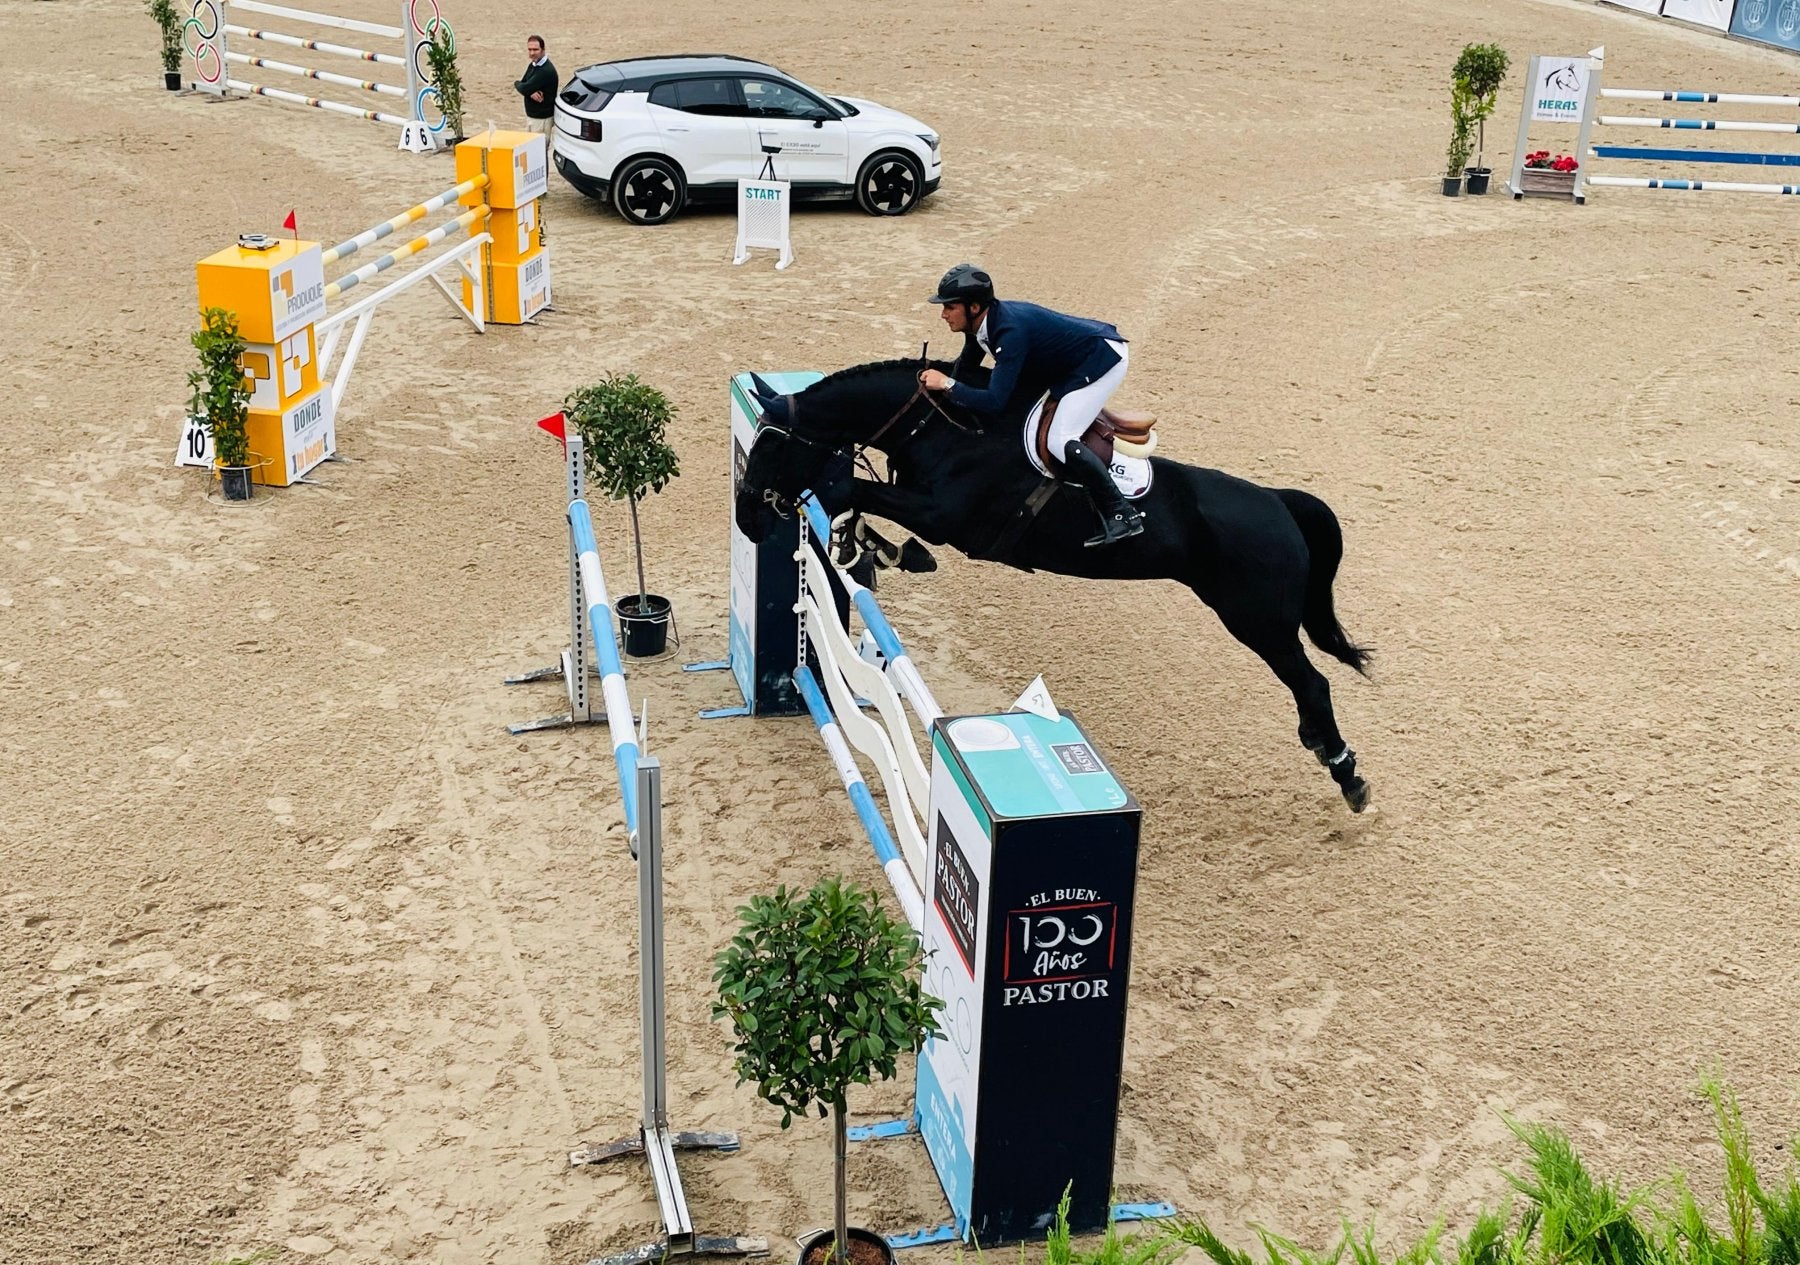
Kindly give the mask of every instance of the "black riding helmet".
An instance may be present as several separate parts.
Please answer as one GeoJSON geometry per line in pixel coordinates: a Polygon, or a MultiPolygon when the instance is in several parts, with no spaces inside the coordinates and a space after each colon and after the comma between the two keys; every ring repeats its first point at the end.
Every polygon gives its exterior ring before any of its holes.
{"type": "Polygon", "coordinates": [[[969,302],[992,303],[995,297],[992,278],[986,271],[971,263],[965,262],[951,267],[941,278],[936,293],[927,301],[940,305],[955,302],[969,302]]]}

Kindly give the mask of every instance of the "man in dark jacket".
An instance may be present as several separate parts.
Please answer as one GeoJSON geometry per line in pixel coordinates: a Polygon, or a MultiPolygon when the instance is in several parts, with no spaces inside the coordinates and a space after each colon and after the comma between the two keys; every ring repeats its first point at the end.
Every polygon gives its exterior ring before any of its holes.
{"type": "Polygon", "coordinates": [[[546,135],[547,155],[554,142],[554,105],[560,82],[558,72],[546,55],[546,46],[542,36],[533,34],[528,37],[527,50],[530,60],[522,78],[514,86],[524,99],[524,110],[530,130],[546,135]]]}
{"type": "Polygon", "coordinates": [[[1105,464],[1080,439],[1124,379],[1129,361],[1127,342],[1112,324],[1070,316],[1020,300],[997,301],[989,273],[967,262],[949,269],[928,301],[942,306],[944,323],[966,339],[952,376],[926,369],[921,380],[928,389],[947,391],[950,401],[985,415],[1000,416],[1014,402],[1033,401],[1028,432],[1034,432],[1047,396],[1056,405],[1045,449],[1062,463],[1061,475],[1086,488],[1102,519],[1103,532],[1085,542],[1089,546],[1109,545],[1143,532],[1143,515],[1123,497],[1105,464]],[[987,388],[976,388],[961,380],[981,365],[984,353],[993,355],[994,365],[987,388]]]}

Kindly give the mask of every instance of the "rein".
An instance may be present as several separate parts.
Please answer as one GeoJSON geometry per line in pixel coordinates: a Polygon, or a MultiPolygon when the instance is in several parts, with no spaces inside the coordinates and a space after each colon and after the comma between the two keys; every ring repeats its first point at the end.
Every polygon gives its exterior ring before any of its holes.
{"type": "MultiPolygon", "coordinates": [[[[867,438],[848,445],[853,451],[853,461],[874,472],[864,453],[899,423],[922,397],[930,407],[901,439],[902,443],[913,439],[929,422],[933,413],[955,428],[968,434],[972,429],[946,411],[935,394],[925,387],[921,376],[913,393],[867,438]]],[[[839,451],[839,446],[801,433],[798,426],[798,399],[796,393],[787,393],[781,397],[787,404],[788,426],[781,426],[764,420],[759,424],[758,433],[771,432],[813,448],[839,451]]],[[[788,500],[769,487],[763,490],[763,500],[785,518],[788,512],[788,500]]],[[[893,482],[894,475],[890,468],[888,481],[893,482]]]]}
{"type": "MultiPolygon", "coordinates": [[[[863,448],[872,447],[923,397],[933,410],[947,422],[958,429],[968,431],[968,427],[950,415],[939,401],[936,395],[927,389],[923,382],[922,373],[915,391],[874,433],[856,446],[863,448]]],[[[902,439],[912,439],[929,419],[929,415],[923,415],[917,425],[902,439]]]]}

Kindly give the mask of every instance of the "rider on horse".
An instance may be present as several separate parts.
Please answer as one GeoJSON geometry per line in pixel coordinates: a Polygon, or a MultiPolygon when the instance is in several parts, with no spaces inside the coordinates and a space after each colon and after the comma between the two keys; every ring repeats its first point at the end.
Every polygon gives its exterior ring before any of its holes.
{"type": "Polygon", "coordinates": [[[1084,542],[1089,546],[1109,545],[1143,532],[1143,515],[1123,497],[1104,462],[1081,439],[1126,376],[1128,344],[1112,324],[1067,315],[1020,300],[997,301],[990,274],[970,263],[959,263],[944,275],[929,302],[943,306],[942,318],[951,330],[966,337],[952,376],[929,368],[920,377],[927,390],[946,391],[951,402],[981,414],[999,416],[1014,399],[1039,401],[1032,409],[1033,428],[1043,406],[1055,409],[1045,451],[1061,456],[1061,475],[1085,487],[1102,519],[1102,532],[1084,542]],[[985,390],[958,379],[979,369],[985,352],[996,362],[985,390]]]}

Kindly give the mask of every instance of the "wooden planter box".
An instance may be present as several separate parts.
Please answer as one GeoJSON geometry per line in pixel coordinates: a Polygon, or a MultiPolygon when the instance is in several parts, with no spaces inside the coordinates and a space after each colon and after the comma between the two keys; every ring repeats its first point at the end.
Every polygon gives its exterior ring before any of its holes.
{"type": "Polygon", "coordinates": [[[1544,168],[1524,168],[1520,176],[1520,193],[1527,194],[1572,197],[1577,171],[1560,171],[1544,168]]]}

